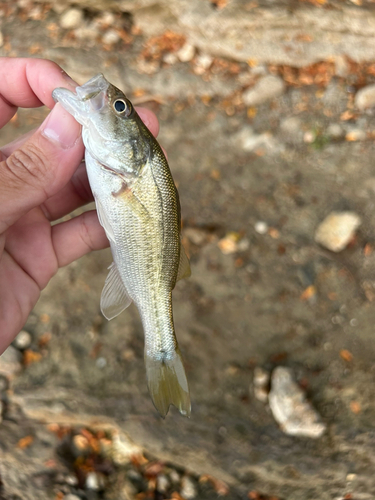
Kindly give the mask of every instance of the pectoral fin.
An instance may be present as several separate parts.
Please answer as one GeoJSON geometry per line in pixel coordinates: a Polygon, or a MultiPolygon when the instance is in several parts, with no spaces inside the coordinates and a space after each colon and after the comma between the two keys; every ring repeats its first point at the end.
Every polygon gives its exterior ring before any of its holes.
{"type": "Polygon", "coordinates": [[[100,302],[101,310],[106,319],[110,320],[118,315],[129,306],[132,301],[128,294],[119,274],[116,264],[113,262],[109,268],[109,273],[106,279],[102,293],[100,302]]]}
{"type": "Polygon", "coordinates": [[[190,264],[184,248],[182,244],[180,246],[180,258],[178,272],[176,281],[178,281],[185,278],[188,278],[191,274],[190,264]]]}

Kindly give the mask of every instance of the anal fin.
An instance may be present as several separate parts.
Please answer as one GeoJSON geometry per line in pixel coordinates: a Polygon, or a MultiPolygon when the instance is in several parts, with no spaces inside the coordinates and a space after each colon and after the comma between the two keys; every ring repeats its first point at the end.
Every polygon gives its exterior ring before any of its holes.
{"type": "Polygon", "coordinates": [[[114,261],[109,268],[109,273],[106,279],[102,293],[100,302],[101,310],[106,319],[110,320],[117,316],[131,304],[132,300],[129,296],[120,276],[118,269],[114,261]]]}
{"type": "Polygon", "coordinates": [[[187,278],[192,275],[191,274],[191,270],[189,260],[187,256],[184,248],[182,244],[180,244],[180,258],[178,272],[176,281],[178,281],[182,279],[187,278]]]}

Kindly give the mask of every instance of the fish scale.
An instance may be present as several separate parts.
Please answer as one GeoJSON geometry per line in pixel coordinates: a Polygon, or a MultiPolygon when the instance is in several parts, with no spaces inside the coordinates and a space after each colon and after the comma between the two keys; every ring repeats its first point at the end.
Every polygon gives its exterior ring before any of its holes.
{"type": "Polygon", "coordinates": [[[139,310],[145,334],[145,350],[144,354],[149,391],[155,406],[163,417],[167,414],[170,404],[176,406],[183,415],[190,416],[190,399],[188,385],[174,329],[172,306],[172,291],[177,280],[190,274],[189,264],[180,240],[180,209],[178,196],[168,164],[163,152],[156,140],[138,116],[131,103],[121,91],[109,83],[101,74],[76,89],[76,94],[66,89],[55,89],[53,95],[83,126],[82,136],[86,149],[86,164],[90,184],[96,203],[99,220],[105,230],[110,243],[114,262],[110,267],[101,298],[101,306],[104,316],[111,319],[119,314],[133,301],[139,310]]]}

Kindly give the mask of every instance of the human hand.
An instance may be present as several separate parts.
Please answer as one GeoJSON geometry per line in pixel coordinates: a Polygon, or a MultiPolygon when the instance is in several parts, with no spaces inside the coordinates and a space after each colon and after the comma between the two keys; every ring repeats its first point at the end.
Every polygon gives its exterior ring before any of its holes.
{"type": "MultiPolygon", "coordinates": [[[[104,232],[100,225],[95,210],[86,212],[68,221],[51,226],[52,222],[93,200],[83,160],[84,148],[81,137],[81,128],[71,115],[52,100],[52,90],[58,87],[65,87],[74,90],[77,85],[58,65],[48,60],[8,58],[0,57],[0,128],[4,126],[16,112],[18,107],[31,108],[46,105],[52,110],[39,128],[0,149],[0,354],[4,351],[24,325],[28,316],[38,299],[41,291],[60,267],[67,265],[90,251],[105,248],[109,244],[104,232]]],[[[138,108],[137,112],[154,135],[158,134],[158,122],[154,114],[149,110],[138,108]]]]}

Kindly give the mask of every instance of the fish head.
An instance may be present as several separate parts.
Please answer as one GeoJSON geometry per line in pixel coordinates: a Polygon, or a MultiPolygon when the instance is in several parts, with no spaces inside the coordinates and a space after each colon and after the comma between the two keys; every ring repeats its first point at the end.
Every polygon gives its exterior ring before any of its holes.
{"type": "Polygon", "coordinates": [[[141,121],[133,106],[122,91],[107,81],[103,74],[98,74],[83,85],[76,88],[76,93],[64,88],[58,88],[53,91],[52,95],[55,101],[60,103],[82,126],[82,136],[85,146],[92,156],[101,164],[119,174],[137,174],[146,162],[150,151],[149,144],[144,134],[145,127],[141,121]]]}

